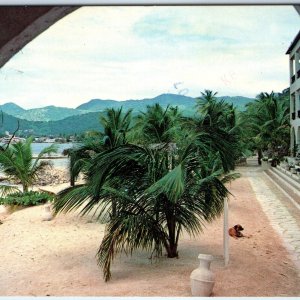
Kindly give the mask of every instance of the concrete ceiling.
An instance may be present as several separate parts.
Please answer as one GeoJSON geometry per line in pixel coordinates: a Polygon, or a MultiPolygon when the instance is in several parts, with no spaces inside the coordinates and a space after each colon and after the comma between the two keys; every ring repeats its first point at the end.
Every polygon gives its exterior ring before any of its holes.
{"type": "Polygon", "coordinates": [[[59,20],[80,7],[72,6],[8,6],[10,7],[0,6],[0,68],[15,54],[23,48],[23,47],[37,36],[59,20]]]}

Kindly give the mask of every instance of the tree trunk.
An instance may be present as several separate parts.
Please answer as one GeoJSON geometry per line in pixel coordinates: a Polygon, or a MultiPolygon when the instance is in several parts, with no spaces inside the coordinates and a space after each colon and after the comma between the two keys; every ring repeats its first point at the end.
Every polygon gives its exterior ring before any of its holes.
{"type": "Polygon", "coordinates": [[[176,223],[173,216],[167,220],[167,223],[169,234],[168,242],[166,246],[167,256],[169,258],[171,258],[178,257],[177,246],[178,246],[176,232],[176,223]]]}
{"type": "Polygon", "coordinates": [[[27,193],[28,191],[28,186],[25,184],[23,184],[23,193],[27,193]]]}
{"type": "Polygon", "coordinates": [[[260,149],[258,149],[258,164],[261,165],[262,164],[261,159],[262,161],[262,150],[260,149]]]}
{"type": "Polygon", "coordinates": [[[168,258],[175,258],[175,257],[177,258],[178,257],[177,244],[175,243],[171,243],[167,246],[169,247],[166,247],[167,255],[168,258]]]}
{"type": "Polygon", "coordinates": [[[115,216],[116,218],[117,212],[116,201],[113,197],[111,200],[112,214],[113,219],[115,216]]]}

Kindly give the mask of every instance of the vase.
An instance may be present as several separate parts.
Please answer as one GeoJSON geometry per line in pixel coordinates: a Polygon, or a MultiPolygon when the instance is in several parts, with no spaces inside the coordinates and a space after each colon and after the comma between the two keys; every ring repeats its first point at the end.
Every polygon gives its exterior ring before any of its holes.
{"type": "Polygon", "coordinates": [[[5,205],[0,205],[0,214],[8,214],[9,212],[9,207],[5,205]]]}
{"type": "Polygon", "coordinates": [[[212,292],[214,285],[215,281],[213,272],[210,269],[210,265],[213,259],[212,255],[203,254],[199,254],[198,259],[199,257],[200,263],[200,264],[198,268],[193,271],[192,272],[190,276],[191,284],[191,288],[192,296],[210,296],[212,292]]]}
{"type": "Polygon", "coordinates": [[[48,205],[44,207],[44,212],[42,218],[43,221],[51,221],[53,219],[53,215],[50,209],[50,206],[48,205]]]}

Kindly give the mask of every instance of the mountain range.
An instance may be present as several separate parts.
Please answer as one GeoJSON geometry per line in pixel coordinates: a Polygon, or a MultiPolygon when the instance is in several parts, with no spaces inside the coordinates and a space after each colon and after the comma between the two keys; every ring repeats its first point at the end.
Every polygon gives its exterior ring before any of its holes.
{"type": "MultiPolygon", "coordinates": [[[[61,134],[71,135],[78,134],[91,130],[100,130],[101,126],[99,122],[99,118],[106,108],[116,108],[123,107],[124,110],[131,109],[135,115],[140,111],[144,111],[148,105],[152,105],[158,102],[163,108],[168,105],[177,106],[187,115],[193,115],[195,111],[195,106],[196,102],[195,98],[173,94],[163,94],[153,98],[149,99],[120,101],[112,100],[93,99],[75,108],[69,108],[52,106],[48,106],[40,108],[29,109],[25,109],[12,102],[0,105],[0,109],[3,113],[3,121],[0,125],[0,133],[7,131],[12,132],[16,129],[18,122],[20,125],[19,135],[33,135],[37,136],[46,135],[52,135],[57,136],[61,134]]],[[[236,97],[230,97],[219,97],[219,99],[224,99],[225,102],[231,103],[240,110],[244,109],[246,104],[253,101],[255,99],[238,96],[236,97]]]]}
{"type": "MultiPolygon", "coordinates": [[[[91,112],[99,112],[103,111],[107,108],[120,108],[122,105],[124,110],[131,109],[134,111],[144,111],[147,105],[151,105],[158,102],[162,107],[166,107],[167,105],[178,106],[180,110],[188,114],[193,113],[196,102],[195,98],[176,94],[163,94],[156,97],[138,100],[127,100],[123,101],[111,100],[93,99],[74,108],[70,108],[53,106],[48,106],[40,108],[29,109],[25,109],[11,102],[0,105],[0,110],[5,113],[20,119],[31,121],[55,121],[62,120],[69,117],[82,115],[91,112]]],[[[247,103],[253,101],[253,99],[240,96],[232,97],[226,96],[217,98],[224,99],[225,102],[231,103],[242,111],[247,103]]]]}

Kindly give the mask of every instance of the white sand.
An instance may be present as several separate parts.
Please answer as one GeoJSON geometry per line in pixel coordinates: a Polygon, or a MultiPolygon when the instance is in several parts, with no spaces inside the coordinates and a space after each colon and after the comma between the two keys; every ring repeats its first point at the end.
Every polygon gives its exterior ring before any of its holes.
{"type": "Polygon", "coordinates": [[[50,222],[42,222],[43,206],[28,208],[0,218],[4,222],[0,227],[1,253],[0,276],[0,296],[170,296],[191,296],[189,284],[189,275],[198,265],[198,253],[210,253],[216,258],[211,267],[216,276],[214,296],[298,296],[300,292],[300,281],[293,263],[288,258],[287,252],[282,245],[280,237],[276,234],[263,213],[246,178],[241,178],[232,183],[230,191],[236,196],[230,203],[230,214],[229,219],[231,226],[239,222],[244,226],[246,234],[252,234],[253,238],[236,240],[230,238],[230,262],[228,267],[224,267],[223,259],[222,218],[207,226],[204,233],[196,238],[182,237],[179,244],[179,259],[169,259],[164,257],[152,262],[148,259],[150,254],[142,251],[135,252],[132,257],[123,255],[117,257],[112,266],[112,280],[106,284],[102,278],[102,273],[96,263],[95,255],[104,233],[104,225],[93,222],[87,217],[80,218],[73,214],[60,215],[50,222]]]}

